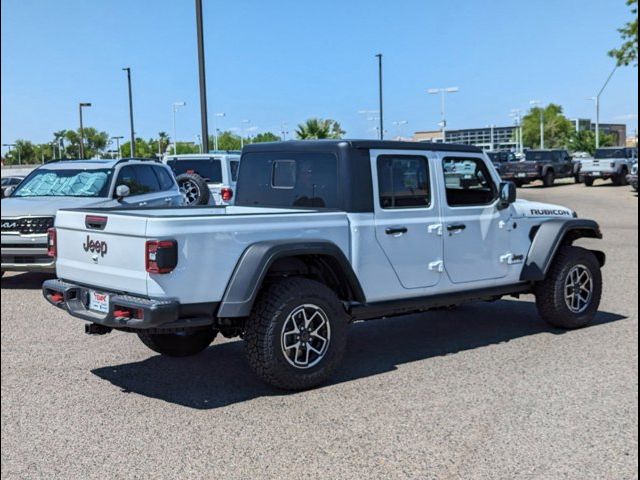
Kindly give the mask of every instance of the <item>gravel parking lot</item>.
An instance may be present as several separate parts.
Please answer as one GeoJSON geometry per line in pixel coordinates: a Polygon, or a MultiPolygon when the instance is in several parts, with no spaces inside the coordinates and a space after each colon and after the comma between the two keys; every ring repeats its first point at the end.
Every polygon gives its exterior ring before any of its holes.
{"type": "Polygon", "coordinates": [[[2,478],[517,478],[627,479],[638,477],[638,198],[627,188],[563,184],[550,189],[528,187],[518,191],[522,197],[567,205],[600,222],[605,235],[604,242],[594,242],[609,255],[604,273],[605,293],[595,325],[572,333],[551,329],[538,318],[531,298],[465,306],[460,309],[357,324],[351,330],[349,352],[332,384],[308,392],[289,394],[266,387],[253,377],[244,359],[242,341],[218,339],[204,354],[184,359],[165,359],[151,352],[132,334],[117,333],[95,338],[83,334],[83,323],[45,304],[39,289],[45,275],[8,273],[2,281],[1,317],[2,385],[2,478]]]}

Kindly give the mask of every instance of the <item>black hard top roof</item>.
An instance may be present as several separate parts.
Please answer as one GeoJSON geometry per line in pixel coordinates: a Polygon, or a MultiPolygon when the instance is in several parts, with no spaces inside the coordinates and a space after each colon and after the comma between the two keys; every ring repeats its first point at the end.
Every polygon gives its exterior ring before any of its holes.
{"type": "Polygon", "coordinates": [[[257,143],[245,145],[243,152],[247,153],[264,151],[301,150],[340,149],[346,148],[365,149],[413,150],[459,152],[483,153],[481,148],[473,146],[458,144],[423,142],[413,142],[382,140],[341,140],[297,140],[274,142],[257,143]]]}

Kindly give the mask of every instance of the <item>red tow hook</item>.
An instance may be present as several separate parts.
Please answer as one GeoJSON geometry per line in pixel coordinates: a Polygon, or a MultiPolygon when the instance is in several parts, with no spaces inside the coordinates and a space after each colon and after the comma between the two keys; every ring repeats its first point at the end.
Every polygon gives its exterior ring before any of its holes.
{"type": "Polygon", "coordinates": [[[131,316],[131,312],[128,310],[114,310],[113,315],[117,318],[130,318],[131,316]]]}
{"type": "Polygon", "coordinates": [[[60,303],[64,301],[64,296],[62,293],[58,292],[53,292],[55,293],[52,293],[50,298],[55,304],[60,303]]]}

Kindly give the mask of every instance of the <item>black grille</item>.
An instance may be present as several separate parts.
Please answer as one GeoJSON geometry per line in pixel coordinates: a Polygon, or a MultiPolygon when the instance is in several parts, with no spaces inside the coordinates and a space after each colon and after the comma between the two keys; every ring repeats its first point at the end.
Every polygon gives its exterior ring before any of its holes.
{"type": "Polygon", "coordinates": [[[24,217],[26,218],[12,219],[1,219],[1,229],[2,233],[6,233],[10,232],[24,234],[24,235],[31,234],[46,234],[48,229],[53,227],[54,223],[54,217],[24,217]]]}

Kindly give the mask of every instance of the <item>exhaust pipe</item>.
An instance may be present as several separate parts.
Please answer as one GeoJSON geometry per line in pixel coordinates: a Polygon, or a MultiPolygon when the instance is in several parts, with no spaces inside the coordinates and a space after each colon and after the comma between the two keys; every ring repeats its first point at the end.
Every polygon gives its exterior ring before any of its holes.
{"type": "Polygon", "coordinates": [[[113,328],[102,325],[94,323],[85,324],[85,333],[89,335],[104,335],[110,333],[113,328]]]}

